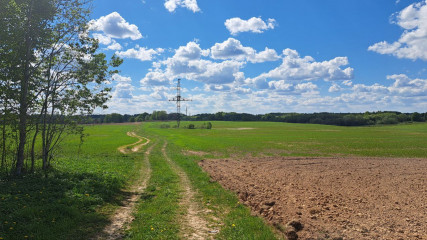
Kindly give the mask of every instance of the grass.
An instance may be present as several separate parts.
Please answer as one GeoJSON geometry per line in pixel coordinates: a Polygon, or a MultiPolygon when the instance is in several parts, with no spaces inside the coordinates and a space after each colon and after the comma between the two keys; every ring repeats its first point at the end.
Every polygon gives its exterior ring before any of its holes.
{"type": "Polygon", "coordinates": [[[140,201],[135,216],[135,220],[131,223],[131,228],[127,235],[126,239],[178,239],[179,227],[179,217],[177,217],[179,209],[180,188],[178,175],[174,172],[163,157],[161,150],[161,143],[158,143],[152,151],[149,158],[152,171],[150,179],[147,188],[140,201]]]}
{"type": "Polygon", "coordinates": [[[54,170],[50,171],[46,179],[40,172],[32,175],[27,175],[21,178],[0,179],[0,238],[9,239],[86,239],[103,228],[108,222],[108,216],[119,204],[123,195],[121,191],[125,187],[137,177],[138,170],[143,162],[135,155],[124,155],[117,152],[117,147],[135,142],[135,138],[126,136],[126,132],[132,130],[136,126],[95,126],[87,128],[88,137],[79,154],[78,155],[78,137],[70,136],[64,144],[57,159],[54,163],[54,170]]]}
{"type": "MultiPolygon", "coordinates": [[[[213,122],[213,129],[209,130],[203,129],[161,129],[154,122],[146,127],[147,131],[165,137],[182,148],[188,150],[207,152],[217,157],[243,156],[249,154],[254,156],[261,155],[306,156],[359,156],[382,157],[418,157],[423,158],[427,157],[427,123],[422,123],[361,127],[347,127],[307,124],[299,124],[264,122],[213,122]],[[242,128],[252,128],[244,130],[238,130],[242,128]]],[[[182,122],[183,127],[190,122],[182,122]]],[[[195,122],[196,126],[203,122],[195,122]]]]}
{"type": "MultiPolygon", "coordinates": [[[[124,155],[117,151],[117,147],[133,143],[139,140],[128,136],[126,132],[137,129],[139,135],[150,137],[152,144],[157,143],[150,156],[152,175],[146,193],[142,198],[127,238],[132,239],[180,239],[179,230],[180,215],[184,212],[179,208],[180,192],[179,179],[161,155],[161,146],[164,141],[168,141],[168,154],[187,174],[197,193],[196,200],[212,210],[219,220],[221,231],[216,237],[220,239],[275,239],[274,230],[260,218],[251,216],[249,209],[238,202],[237,195],[224,189],[217,182],[211,182],[209,176],[201,170],[197,163],[203,158],[235,157],[272,155],[291,156],[359,156],[427,158],[427,123],[363,127],[344,127],[317,125],[258,122],[213,122],[213,129],[188,129],[160,128],[161,123],[144,123],[141,127],[133,125],[108,125],[87,127],[88,136],[79,151],[79,139],[76,135],[68,137],[58,152],[54,165],[47,178],[40,172],[19,178],[0,178],[0,240],[19,239],[87,239],[103,229],[108,223],[108,218],[119,205],[125,194],[121,191],[137,179],[139,170],[143,166],[142,153],[124,155]],[[204,157],[183,155],[184,150],[200,151],[208,153],[204,157]]],[[[203,122],[191,122],[199,127],[203,122]]],[[[181,124],[188,125],[189,121],[181,124]]]]}

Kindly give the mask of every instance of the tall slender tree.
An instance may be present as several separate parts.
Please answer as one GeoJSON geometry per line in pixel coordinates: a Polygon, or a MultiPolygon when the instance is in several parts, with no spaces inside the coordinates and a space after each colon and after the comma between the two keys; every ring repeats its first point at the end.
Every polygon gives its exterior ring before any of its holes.
{"type": "Polygon", "coordinates": [[[35,142],[39,133],[42,139],[42,150],[43,168],[47,169],[52,158],[54,150],[62,140],[66,133],[74,132],[79,129],[73,120],[75,115],[91,113],[96,107],[103,107],[109,96],[110,88],[106,87],[105,83],[116,71],[112,71],[109,67],[118,67],[122,61],[114,56],[109,63],[106,59],[105,54],[98,52],[98,42],[89,36],[87,29],[87,24],[89,20],[89,0],[0,0],[1,7],[0,16],[5,16],[1,18],[0,29],[1,45],[0,54],[0,71],[5,73],[0,76],[11,83],[2,87],[1,98],[8,100],[7,104],[3,104],[4,109],[16,109],[18,121],[17,132],[19,136],[17,144],[15,174],[20,175],[23,170],[29,130],[33,132],[30,152],[32,169],[34,168],[35,142]],[[10,91],[16,91],[12,98],[4,97],[10,91]]]}

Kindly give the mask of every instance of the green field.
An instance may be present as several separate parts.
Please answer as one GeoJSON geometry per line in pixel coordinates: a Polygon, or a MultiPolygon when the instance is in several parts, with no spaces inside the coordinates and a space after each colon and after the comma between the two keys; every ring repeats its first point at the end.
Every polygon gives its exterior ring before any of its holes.
{"type": "MultiPolygon", "coordinates": [[[[414,157],[427,158],[427,123],[360,127],[344,127],[323,125],[258,122],[214,122],[212,130],[199,129],[165,129],[159,128],[157,123],[144,124],[143,129],[148,133],[164,137],[184,149],[207,152],[213,155],[225,157],[248,154],[255,155],[307,156],[359,156],[382,157],[414,157]]],[[[190,122],[182,122],[183,127],[190,122]]],[[[203,123],[195,123],[196,126],[203,123]]]]}
{"type": "MultiPolygon", "coordinates": [[[[113,125],[87,126],[85,132],[89,135],[79,151],[79,138],[71,136],[63,143],[54,163],[54,167],[45,178],[41,172],[19,178],[1,178],[0,183],[0,239],[89,239],[108,225],[110,216],[120,205],[125,195],[123,191],[138,179],[139,169],[148,167],[143,164],[143,152],[122,155],[116,148],[136,142],[135,138],[128,137],[125,132],[134,131],[139,135],[153,140],[145,147],[154,146],[150,159],[152,173],[148,186],[137,207],[135,214],[135,219],[125,237],[131,239],[167,239],[180,238],[179,227],[183,211],[178,203],[181,198],[182,188],[178,183],[178,177],[161,155],[161,146],[168,141],[167,154],[187,175],[196,193],[196,200],[204,207],[210,209],[217,220],[214,224],[220,229],[216,237],[220,239],[269,239],[280,238],[275,229],[267,225],[261,218],[251,216],[249,209],[238,203],[237,197],[214,182],[198,167],[197,162],[204,158],[239,157],[250,155],[255,156],[357,156],[427,158],[427,123],[363,127],[349,127],[259,122],[213,122],[213,129],[190,129],[160,128],[160,122],[137,125],[113,125]],[[186,150],[206,153],[205,156],[185,155],[186,150]]],[[[191,122],[199,127],[203,122],[191,122]]],[[[189,122],[183,122],[181,126],[187,126],[189,122]]],[[[175,122],[169,122],[171,127],[175,122]]]]}

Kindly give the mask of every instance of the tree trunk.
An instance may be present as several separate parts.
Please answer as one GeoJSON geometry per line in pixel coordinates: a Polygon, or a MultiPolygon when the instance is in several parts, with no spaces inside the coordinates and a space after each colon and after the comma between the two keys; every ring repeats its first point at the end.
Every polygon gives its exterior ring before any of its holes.
{"type": "Polygon", "coordinates": [[[31,154],[31,170],[30,170],[32,174],[34,172],[35,158],[35,145],[37,137],[39,130],[39,124],[40,123],[36,122],[36,128],[34,136],[32,141],[31,154]]]}
{"type": "Polygon", "coordinates": [[[27,102],[28,86],[29,74],[28,76],[29,71],[28,67],[26,67],[24,77],[21,82],[20,106],[19,109],[19,124],[18,128],[19,132],[19,141],[17,157],[16,168],[16,175],[21,175],[25,157],[24,154],[27,135],[27,116],[28,106],[27,102]]]}
{"type": "MultiPolygon", "coordinates": [[[[5,110],[4,115],[2,130],[2,150],[1,165],[0,170],[4,170],[6,167],[6,120],[7,114],[5,110]]],[[[6,106],[5,108],[7,108],[6,106]]]]}
{"type": "Polygon", "coordinates": [[[19,134],[19,140],[17,156],[16,168],[15,175],[21,175],[24,162],[25,154],[24,156],[27,134],[27,128],[28,106],[28,98],[30,75],[31,58],[32,54],[33,46],[32,48],[33,42],[30,36],[30,32],[32,17],[34,1],[31,1],[28,11],[28,16],[27,25],[25,31],[25,55],[23,64],[24,70],[22,78],[20,84],[20,94],[19,105],[20,103],[19,112],[19,124],[18,128],[19,134]]]}

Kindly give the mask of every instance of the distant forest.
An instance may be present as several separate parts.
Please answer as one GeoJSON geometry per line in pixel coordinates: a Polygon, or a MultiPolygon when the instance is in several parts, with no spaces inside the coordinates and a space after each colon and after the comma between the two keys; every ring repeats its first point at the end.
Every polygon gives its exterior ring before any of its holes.
{"type": "MultiPolygon", "coordinates": [[[[205,113],[191,116],[181,115],[182,121],[261,121],[276,122],[299,123],[321,124],[343,126],[358,126],[382,124],[396,124],[406,122],[425,122],[427,118],[427,113],[404,113],[391,111],[381,112],[349,113],[330,113],[326,112],[316,113],[282,113],[254,114],[230,112],[205,113]]],[[[155,111],[150,114],[146,112],[141,114],[129,115],[127,114],[123,115],[115,113],[104,115],[92,115],[87,118],[84,123],[89,124],[114,123],[134,122],[153,121],[163,121],[174,120],[178,117],[176,113],[168,113],[165,111],[155,111]]]]}

